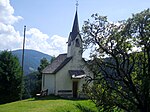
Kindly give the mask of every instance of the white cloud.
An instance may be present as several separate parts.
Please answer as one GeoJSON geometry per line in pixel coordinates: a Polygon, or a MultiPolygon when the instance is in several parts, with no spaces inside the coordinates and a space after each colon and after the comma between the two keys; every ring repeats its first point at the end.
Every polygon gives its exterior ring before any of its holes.
{"type": "Polygon", "coordinates": [[[12,6],[10,5],[10,1],[8,0],[0,0],[0,22],[4,23],[5,24],[12,24],[16,22],[19,22],[17,21],[23,18],[20,16],[14,16],[13,13],[14,15],[14,10],[12,6]]]}
{"type": "Polygon", "coordinates": [[[14,27],[12,25],[13,23],[18,22],[18,20],[22,18],[23,17],[17,16],[12,15],[14,14],[14,10],[12,6],[10,4],[9,0],[0,0],[0,50],[12,49],[16,48],[16,49],[21,47],[22,36],[21,38],[19,31],[15,31],[14,27]]]}
{"type": "MultiPolygon", "coordinates": [[[[11,50],[22,49],[22,45],[23,37],[19,31],[16,31],[13,25],[15,23],[19,21],[19,20],[23,18],[19,16],[14,16],[14,10],[12,6],[10,5],[10,1],[8,0],[0,0],[0,50],[11,50]]],[[[50,37],[46,34],[42,33],[39,29],[33,28],[32,28],[26,31],[26,43],[25,48],[30,49],[37,50],[48,54],[57,56],[58,54],[66,52],[67,47],[66,45],[67,39],[63,37],[56,35],[50,37]]]]}
{"type": "Polygon", "coordinates": [[[55,56],[61,53],[67,52],[66,51],[67,46],[66,45],[67,39],[63,37],[56,35],[52,36],[51,38],[46,34],[43,33],[39,30],[35,28],[32,28],[28,30],[26,34],[27,34],[26,37],[26,48],[29,49],[33,49],[46,53],[51,55],[55,55],[55,56]]]}
{"type": "Polygon", "coordinates": [[[60,52],[63,51],[63,52],[67,50],[67,46],[66,41],[67,43],[67,38],[64,38],[57,35],[53,35],[55,36],[52,36],[50,40],[51,42],[51,46],[53,46],[53,50],[54,49],[60,52]]]}
{"type": "Polygon", "coordinates": [[[22,38],[21,37],[19,32],[17,30],[16,32],[13,26],[4,24],[0,22],[0,48],[1,50],[12,49],[17,49],[21,47],[22,38]]]}

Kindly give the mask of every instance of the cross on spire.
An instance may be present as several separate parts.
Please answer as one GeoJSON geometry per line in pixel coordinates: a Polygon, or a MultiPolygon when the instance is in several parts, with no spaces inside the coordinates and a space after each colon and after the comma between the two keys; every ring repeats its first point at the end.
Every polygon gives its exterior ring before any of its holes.
{"type": "Polygon", "coordinates": [[[75,3],[76,7],[76,11],[78,9],[79,3],[78,5],[78,0],[76,0],[76,5],[75,3]]]}

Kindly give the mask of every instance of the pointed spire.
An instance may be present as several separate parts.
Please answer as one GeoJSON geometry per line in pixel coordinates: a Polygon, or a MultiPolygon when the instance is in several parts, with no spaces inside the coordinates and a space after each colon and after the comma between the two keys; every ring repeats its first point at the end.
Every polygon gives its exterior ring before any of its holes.
{"type": "Polygon", "coordinates": [[[79,35],[79,29],[78,18],[77,9],[76,12],[73,25],[71,34],[72,38],[73,41],[76,37],[78,33],[79,35]]]}

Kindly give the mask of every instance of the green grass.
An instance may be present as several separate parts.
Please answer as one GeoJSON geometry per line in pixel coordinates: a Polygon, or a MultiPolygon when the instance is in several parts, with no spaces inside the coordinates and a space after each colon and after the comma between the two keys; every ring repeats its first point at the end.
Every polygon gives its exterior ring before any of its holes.
{"type": "Polygon", "coordinates": [[[96,110],[96,108],[94,104],[89,100],[71,100],[63,99],[56,97],[52,96],[48,96],[48,97],[41,98],[35,99],[37,98],[25,99],[27,100],[18,101],[10,103],[0,105],[0,112],[81,112],[78,107],[80,107],[77,105],[80,105],[84,107],[92,110],[96,110]]]}

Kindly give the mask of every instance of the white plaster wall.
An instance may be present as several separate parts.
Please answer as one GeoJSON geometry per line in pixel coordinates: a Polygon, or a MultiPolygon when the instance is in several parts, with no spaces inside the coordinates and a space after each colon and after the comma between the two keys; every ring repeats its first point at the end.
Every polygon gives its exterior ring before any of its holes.
{"type": "MultiPolygon", "coordinates": [[[[45,85],[44,89],[49,89],[49,93],[55,93],[56,96],[58,94],[58,90],[72,90],[72,84],[74,79],[73,79],[71,79],[71,77],[68,72],[68,70],[84,70],[85,74],[90,76],[93,77],[93,75],[87,67],[85,63],[82,58],[82,53],[81,53],[82,48],[80,47],[75,47],[75,41],[73,41],[72,43],[71,41],[71,46],[68,47],[68,52],[67,56],[70,57],[68,56],[73,56],[73,58],[60,70],[54,75],[55,74],[51,75],[47,75],[46,73],[45,78],[45,85]]],[[[78,88],[81,92],[83,84],[85,83],[85,79],[75,79],[76,80],[78,81],[78,88]]],[[[79,38],[79,34],[76,38],[80,39],[80,41],[81,41],[80,36],[79,38]]],[[[81,43],[83,42],[79,42],[81,43]]],[[[82,44],[81,45],[82,47],[82,44]]]]}
{"type": "Polygon", "coordinates": [[[58,90],[72,90],[72,84],[74,80],[78,81],[78,90],[81,91],[82,91],[82,87],[84,83],[85,85],[85,78],[79,79],[71,79],[71,77],[68,72],[68,70],[84,70],[85,74],[89,76],[93,77],[92,71],[91,73],[90,71],[87,67],[84,61],[80,59],[79,60],[74,57],[73,58],[73,59],[68,62],[61,70],[57,72],[56,77],[56,95],[58,94],[58,90]]]}
{"type": "MultiPolygon", "coordinates": [[[[55,92],[55,75],[53,74],[45,74],[45,79],[44,88],[42,89],[46,90],[44,89],[48,89],[48,94],[54,94],[55,92]]],[[[43,78],[44,78],[44,77],[43,76],[43,78]]]]}
{"type": "MultiPolygon", "coordinates": [[[[82,47],[82,41],[80,35],[76,35],[78,36],[72,41],[71,40],[71,44],[72,45],[68,46],[67,55],[67,57],[71,57],[72,56],[76,57],[76,56],[80,57],[81,60],[82,58],[82,53],[81,55],[82,47]],[[75,44],[76,46],[76,41],[75,43],[76,39],[79,39],[80,47],[76,47],[75,44]],[[79,53],[79,51],[80,51],[80,52],[79,53]]],[[[69,38],[71,38],[70,36],[69,38]]]]}
{"type": "Polygon", "coordinates": [[[69,75],[68,71],[70,68],[70,63],[67,63],[61,70],[57,72],[56,77],[56,96],[58,94],[58,90],[72,90],[72,81],[70,76],[69,75]]]}
{"type": "MultiPolygon", "coordinates": [[[[58,94],[58,90],[72,90],[72,84],[74,80],[74,79],[71,79],[71,77],[68,72],[68,70],[84,70],[85,74],[89,76],[93,77],[93,76],[92,72],[88,69],[84,61],[80,59],[79,60],[75,58],[79,58],[77,57],[73,57],[73,59],[68,62],[64,67],[55,74],[44,74],[42,75],[42,79],[45,78],[44,88],[43,86],[42,90],[47,89],[48,89],[49,93],[49,94],[53,94],[57,95],[58,94]]],[[[85,78],[81,78],[83,79],[75,79],[77,82],[78,80],[78,90],[81,91],[82,91],[82,87],[84,83],[85,85],[85,78]]]]}
{"type": "Polygon", "coordinates": [[[41,90],[44,90],[44,87],[43,82],[44,84],[43,80],[45,76],[45,74],[42,74],[42,82],[41,87],[42,85],[41,90]]]}

